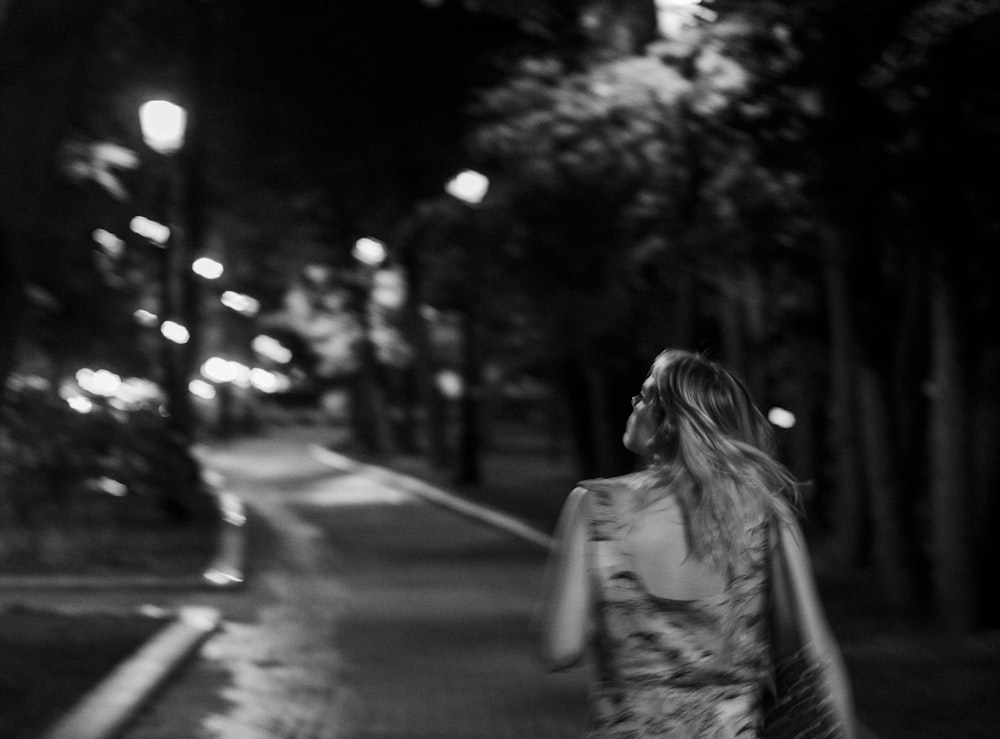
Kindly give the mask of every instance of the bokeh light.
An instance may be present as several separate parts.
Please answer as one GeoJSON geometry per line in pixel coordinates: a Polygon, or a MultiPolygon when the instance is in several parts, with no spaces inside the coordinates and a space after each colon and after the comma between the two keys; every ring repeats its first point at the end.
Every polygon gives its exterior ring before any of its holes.
{"type": "Polygon", "coordinates": [[[383,263],[387,254],[385,244],[379,240],[367,237],[363,237],[356,241],[352,251],[353,257],[363,264],[370,266],[377,266],[383,263]]]}
{"type": "Polygon", "coordinates": [[[190,339],[190,333],[186,327],[172,320],[166,320],[161,325],[161,334],[168,340],[178,344],[186,344],[190,339]]]}
{"type": "Polygon", "coordinates": [[[204,279],[213,280],[219,279],[224,274],[224,267],[220,262],[208,257],[201,257],[194,261],[192,265],[192,271],[204,279]]]}

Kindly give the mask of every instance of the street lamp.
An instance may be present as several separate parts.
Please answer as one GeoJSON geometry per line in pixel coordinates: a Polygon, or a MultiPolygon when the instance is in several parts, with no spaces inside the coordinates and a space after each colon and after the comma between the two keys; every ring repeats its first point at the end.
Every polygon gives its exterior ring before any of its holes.
{"type": "Polygon", "coordinates": [[[483,174],[473,170],[463,170],[445,184],[445,189],[447,193],[470,205],[478,205],[485,197],[489,188],[489,179],[483,174]]]}
{"type": "Polygon", "coordinates": [[[387,255],[385,244],[379,240],[368,237],[362,237],[357,240],[352,250],[352,256],[359,262],[367,267],[376,268],[380,266],[385,260],[387,255]]]}
{"type": "Polygon", "coordinates": [[[361,237],[355,241],[351,254],[358,265],[353,282],[358,302],[357,311],[362,337],[359,350],[360,368],[351,402],[355,405],[353,412],[357,431],[370,449],[378,453],[389,453],[393,451],[394,441],[389,419],[388,405],[379,370],[377,353],[373,336],[372,314],[373,302],[373,287],[376,276],[388,258],[386,243],[371,237],[361,237]]]}
{"type": "Polygon", "coordinates": [[[139,111],[140,126],[145,143],[156,152],[165,155],[174,154],[182,148],[186,129],[187,115],[186,110],[182,107],[166,100],[150,100],[141,105],[139,111]]]}
{"type": "MultiPolygon", "coordinates": [[[[478,342],[479,322],[479,295],[473,284],[472,277],[475,273],[478,255],[475,241],[479,236],[473,228],[469,243],[464,244],[465,252],[465,307],[462,362],[463,390],[461,401],[462,428],[460,442],[458,478],[461,483],[478,483],[481,478],[479,451],[481,441],[480,418],[481,371],[478,342]]],[[[471,208],[480,205],[489,191],[490,182],[487,176],[474,170],[467,169],[460,172],[445,184],[445,191],[471,208]]]]}
{"type": "Polygon", "coordinates": [[[186,356],[190,350],[183,346],[190,333],[183,316],[187,303],[187,250],[185,240],[178,235],[176,213],[180,176],[177,160],[171,156],[183,149],[187,122],[187,113],[184,108],[168,100],[148,100],[140,106],[138,113],[143,140],[157,156],[156,220],[167,225],[163,230],[162,241],[156,241],[161,247],[161,304],[160,315],[162,340],[161,351],[165,392],[171,428],[185,438],[190,434],[192,417],[187,378],[186,356]],[[177,342],[181,333],[185,336],[185,342],[177,342]]]}

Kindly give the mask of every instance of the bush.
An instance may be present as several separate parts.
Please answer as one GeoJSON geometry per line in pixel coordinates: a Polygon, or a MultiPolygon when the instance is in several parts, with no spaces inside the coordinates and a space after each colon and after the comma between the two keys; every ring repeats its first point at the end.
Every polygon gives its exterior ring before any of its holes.
{"type": "Polygon", "coordinates": [[[149,569],[172,565],[155,562],[156,537],[192,537],[198,556],[210,549],[216,519],[214,498],[202,483],[199,466],[186,445],[171,434],[164,419],[152,407],[122,412],[98,401],[88,413],[76,412],[52,391],[23,388],[8,392],[0,412],[0,569],[149,569]]]}

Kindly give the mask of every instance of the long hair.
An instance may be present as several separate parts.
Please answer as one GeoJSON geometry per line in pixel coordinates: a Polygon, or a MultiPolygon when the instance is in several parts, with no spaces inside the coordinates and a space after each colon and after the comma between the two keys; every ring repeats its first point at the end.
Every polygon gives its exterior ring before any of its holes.
{"type": "Polygon", "coordinates": [[[649,447],[653,455],[652,469],[664,475],[679,502],[685,517],[689,550],[697,559],[707,559],[722,567],[731,564],[751,544],[753,527],[787,514],[798,501],[794,476],[774,457],[775,445],[772,428],[753,402],[746,385],[729,370],[697,353],[668,349],[657,356],[651,367],[661,419],[649,447]]]}

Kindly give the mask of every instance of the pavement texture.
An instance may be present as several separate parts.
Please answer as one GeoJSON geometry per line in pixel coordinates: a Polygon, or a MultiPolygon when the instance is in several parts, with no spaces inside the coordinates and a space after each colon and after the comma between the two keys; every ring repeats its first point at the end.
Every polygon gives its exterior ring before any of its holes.
{"type": "Polygon", "coordinates": [[[586,670],[548,675],[533,661],[528,626],[541,583],[546,536],[492,509],[469,504],[414,479],[322,451],[305,430],[249,440],[211,451],[206,460],[246,504],[250,521],[246,585],[237,592],[178,593],[173,596],[220,609],[224,621],[200,649],[200,658],[187,665],[131,720],[121,736],[130,739],[308,737],[575,737],[580,735],[586,708],[586,670]]]}

